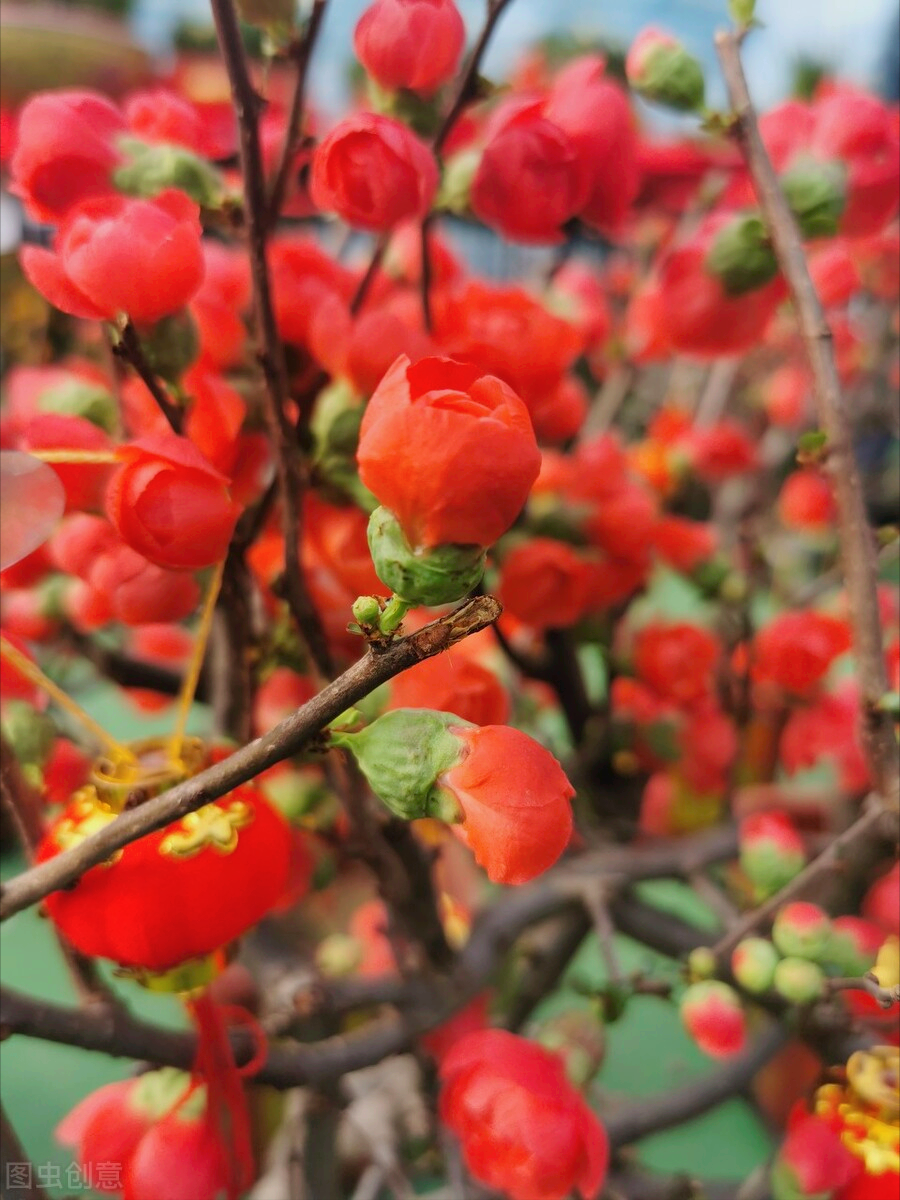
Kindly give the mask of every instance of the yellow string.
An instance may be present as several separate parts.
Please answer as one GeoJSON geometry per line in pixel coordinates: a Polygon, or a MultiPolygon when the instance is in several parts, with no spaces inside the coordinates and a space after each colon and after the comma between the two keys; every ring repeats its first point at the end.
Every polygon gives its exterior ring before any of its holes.
{"type": "Polygon", "coordinates": [[[202,667],[213,619],[215,607],[222,581],[224,566],[224,559],[214,569],[204,600],[195,642],[189,667],[183,682],[179,697],[176,723],[168,745],[168,756],[172,765],[179,765],[187,721],[194,698],[202,667]]]}
{"type": "Polygon", "coordinates": [[[136,762],[135,756],[128,747],[118,742],[88,714],[64,691],[43,673],[38,666],[17,648],[4,636],[0,634],[0,653],[24,676],[42,690],[58,705],[77,721],[95,737],[115,761],[136,762]]]}
{"type": "Polygon", "coordinates": [[[118,451],[86,451],[59,449],[27,450],[28,455],[41,461],[50,464],[117,464],[122,461],[118,451]]]}

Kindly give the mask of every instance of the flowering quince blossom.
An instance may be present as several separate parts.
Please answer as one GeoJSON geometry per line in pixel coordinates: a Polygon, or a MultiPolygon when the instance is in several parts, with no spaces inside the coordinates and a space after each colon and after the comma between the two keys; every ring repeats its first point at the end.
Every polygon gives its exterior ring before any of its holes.
{"type": "Polygon", "coordinates": [[[389,90],[407,89],[428,97],[455,75],[465,40],[465,27],[454,0],[375,0],[363,13],[355,28],[353,43],[357,56],[369,75],[382,87],[389,90]]]}
{"type": "Polygon", "coordinates": [[[437,166],[430,149],[403,124],[391,118],[366,112],[342,120],[317,147],[313,160],[311,183],[312,200],[321,211],[335,212],[350,225],[373,232],[386,232],[405,220],[426,215],[439,183],[437,166]]]}
{"type": "Polygon", "coordinates": [[[687,1031],[702,1050],[713,1058],[728,1058],[737,1054],[744,1048],[746,1041],[746,1022],[744,1012],[738,995],[729,985],[713,980],[706,980],[691,985],[683,995],[680,1007],[682,1020],[687,1031]]]}
{"type": "Polygon", "coordinates": [[[404,354],[395,362],[371,397],[363,417],[357,454],[360,479],[398,519],[411,545],[436,546],[445,543],[490,546],[509,528],[523,505],[538,473],[540,458],[526,407],[508,385],[474,367],[448,359],[427,358],[413,364],[404,354]]]}
{"type": "Polygon", "coordinates": [[[28,245],[19,252],[22,268],[31,283],[55,306],[78,317],[112,320],[120,313],[126,313],[137,325],[152,324],[184,307],[201,285],[204,267],[200,241],[199,207],[182,192],[168,189],[150,201],[114,196],[90,199],[69,210],[55,238],[53,251],[28,245]]]}
{"type": "Polygon", "coordinates": [[[521,1037],[501,1030],[487,1029],[467,1034],[445,1055],[439,1067],[442,1086],[439,1111],[442,1120],[459,1138],[466,1165],[476,1179],[516,1200],[563,1200],[574,1190],[585,1200],[597,1195],[605,1177],[608,1160],[608,1141],[602,1125],[567,1079],[562,1061],[557,1055],[521,1037]]]}

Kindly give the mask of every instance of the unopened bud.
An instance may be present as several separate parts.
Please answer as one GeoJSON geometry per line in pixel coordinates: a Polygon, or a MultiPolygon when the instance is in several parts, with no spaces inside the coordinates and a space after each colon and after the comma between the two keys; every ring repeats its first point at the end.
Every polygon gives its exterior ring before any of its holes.
{"type": "Polygon", "coordinates": [[[634,41],[626,59],[626,73],[630,86],[645,98],[681,111],[692,112],[703,108],[705,93],[705,82],[701,65],[677,39],[656,29],[643,30],[634,41]]]}
{"type": "Polygon", "coordinates": [[[817,905],[807,902],[794,902],[785,905],[780,909],[773,924],[772,939],[783,955],[820,961],[826,954],[831,937],[831,922],[826,912],[817,905]]]}
{"type": "Polygon", "coordinates": [[[736,216],[726,224],[716,236],[706,257],[705,266],[708,272],[716,276],[729,296],[738,296],[757,289],[768,283],[778,274],[778,264],[767,230],[760,216],[753,212],[736,216]]]}
{"type": "Polygon", "coordinates": [[[773,944],[765,938],[751,937],[743,940],[736,946],[731,959],[732,972],[739,985],[749,991],[757,994],[767,991],[772,985],[776,967],[779,961],[779,955],[773,944]]]}
{"type": "Polygon", "coordinates": [[[846,171],[840,162],[819,162],[809,158],[794,164],[780,177],[779,182],[804,238],[833,237],[837,232],[846,201],[846,171]]]}
{"type": "Polygon", "coordinates": [[[821,968],[815,963],[803,958],[788,956],[781,960],[774,970],[773,987],[783,998],[797,1004],[809,1003],[823,995],[825,976],[821,968]]]}

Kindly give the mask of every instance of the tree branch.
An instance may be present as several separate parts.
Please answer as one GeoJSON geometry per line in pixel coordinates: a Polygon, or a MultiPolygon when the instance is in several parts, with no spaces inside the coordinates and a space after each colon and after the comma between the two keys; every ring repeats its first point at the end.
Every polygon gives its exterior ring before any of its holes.
{"type": "Polygon", "coordinates": [[[887,1010],[900,1003],[900,984],[887,987],[881,985],[876,975],[871,971],[859,978],[832,978],[827,981],[828,992],[834,993],[840,991],[857,990],[865,992],[877,1001],[880,1007],[887,1010]]]}
{"type": "Polygon", "coordinates": [[[246,199],[250,260],[257,331],[260,342],[259,359],[265,381],[265,417],[275,458],[285,546],[286,600],[313,662],[324,677],[331,678],[333,663],[321,622],[305,586],[299,557],[302,526],[302,497],[308,482],[305,466],[297,453],[286,411],[289,389],[283,347],[279,337],[271,293],[266,252],[268,210],[258,122],[260,102],[252,84],[233,0],[210,0],[218,37],[228,73],[240,130],[240,156],[246,199]]]}
{"type": "Polygon", "coordinates": [[[314,0],[304,34],[292,49],[292,56],[296,62],[297,76],[287,123],[283,147],[271,191],[268,209],[268,224],[270,229],[277,223],[284,200],[303,119],[307,80],[312,55],[320,30],[328,0],[314,0]]]}
{"type": "Polygon", "coordinates": [[[809,271],[801,236],[764,145],[750,97],[740,55],[741,31],[717,33],[715,41],[730,99],[736,115],[735,132],[749,170],[780,267],[790,290],[813,379],[813,393],[820,424],[828,440],[828,457],[835,486],[840,540],[855,646],[863,716],[864,749],[874,785],[884,798],[894,801],[900,785],[900,770],[892,716],[877,707],[888,687],[877,593],[877,572],[874,540],[870,529],[849,423],[844,409],[831,332],[809,271]]]}
{"type": "Polygon", "coordinates": [[[170,397],[148,362],[135,327],[129,318],[121,327],[118,338],[112,343],[113,354],[129,363],[147,387],[174,433],[179,436],[182,432],[182,412],[170,397]]]}
{"type": "Polygon", "coordinates": [[[492,623],[501,611],[499,603],[491,597],[477,597],[408,637],[399,639],[382,652],[370,650],[336,680],[268,733],[236,751],[233,755],[138,807],[120,814],[115,821],[73,848],[23,873],[4,884],[0,906],[0,921],[41,900],[46,894],[72,884],[88,869],[106,860],[112,853],[144,835],[160,829],[253,778],[272,765],[299,752],[327,724],[382,683],[411,666],[446,649],[492,623]]]}
{"type": "Polygon", "coordinates": [[[478,80],[481,63],[499,18],[512,0],[488,0],[485,22],[478,39],[472,51],[452,102],[434,139],[432,145],[435,154],[440,155],[444,145],[464,109],[478,95],[478,80]]]}

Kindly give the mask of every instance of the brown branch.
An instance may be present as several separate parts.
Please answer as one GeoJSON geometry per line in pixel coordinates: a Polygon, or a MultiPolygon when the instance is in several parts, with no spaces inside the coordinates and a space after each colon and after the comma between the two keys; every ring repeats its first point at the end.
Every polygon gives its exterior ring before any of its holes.
{"type": "Polygon", "coordinates": [[[140,837],[165,826],[249,780],[276,763],[297,753],[327,724],[382,683],[411,666],[446,649],[495,621],[502,608],[492,597],[478,597],[408,637],[399,639],[382,652],[370,651],[310,701],[262,737],[237,750],[232,756],[138,807],[121,814],[116,820],[72,849],[25,872],[4,884],[0,901],[0,920],[41,900],[48,893],[74,883],[87,869],[106,860],[112,853],[140,837]]]}
{"type": "Polygon", "coordinates": [[[859,978],[832,978],[827,981],[828,992],[834,993],[840,991],[858,990],[866,993],[872,997],[882,1008],[887,1010],[900,1003],[900,985],[886,987],[881,985],[876,975],[871,971],[859,978]]]}
{"type": "Polygon", "coordinates": [[[279,337],[271,293],[266,250],[268,211],[258,120],[260,100],[253,87],[233,0],[211,0],[218,39],[227,69],[240,131],[240,158],[246,198],[247,222],[255,315],[260,347],[258,355],[266,386],[264,392],[266,422],[275,458],[285,546],[286,600],[313,662],[323,676],[330,679],[334,667],[321,622],[305,586],[300,559],[300,538],[302,530],[302,495],[308,483],[306,468],[296,451],[292,430],[286,414],[289,390],[284,351],[279,337]]]}
{"type": "Polygon", "coordinates": [[[360,312],[377,275],[389,245],[390,239],[390,233],[384,233],[377,240],[368,265],[359,282],[349,304],[349,312],[355,316],[360,312]]]}
{"type": "Polygon", "coordinates": [[[314,0],[303,36],[292,47],[291,55],[296,63],[297,75],[289,112],[283,147],[271,191],[268,209],[268,224],[270,229],[277,223],[284,199],[301,128],[304,111],[306,89],[311,58],[320,30],[328,0],[314,0]]]}
{"type": "Polygon", "coordinates": [[[118,338],[111,344],[113,354],[129,363],[147,387],[174,433],[179,436],[182,432],[182,412],[170,397],[148,362],[136,330],[131,320],[127,320],[120,329],[118,338]]]}
{"type": "Polygon", "coordinates": [[[835,868],[854,845],[870,836],[876,835],[886,815],[884,807],[876,797],[871,797],[866,811],[841,834],[836,837],[829,845],[783,888],[761,905],[753,909],[733,925],[715,945],[713,951],[720,965],[726,964],[738,943],[774,916],[783,904],[806,892],[809,887],[824,872],[835,868]]]}
{"type": "MultiPolygon", "coordinates": [[[[281,1089],[324,1083],[408,1049],[419,1035],[436,1027],[485,988],[493,978],[502,959],[526,927],[575,907],[571,881],[579,877],[589,881],[604,876],[612,883],[672,876],[730,856],[736,847],[733,829],[720,829],[693,837],[641,847],[604,849],[565,862],[531,884],[512,890],[477,916],[469,939],[449,974],[408,980],[410,1002],[401,1013],[379,1018],[358,1030],[309,1044],[271,1045],[266,1064],[255,1079],[281,1089]]],[[[0,989],[0,1026],[7,1035],[17,1034],[165,1065],[188,1067],[193,1060],[195,1041],[192,1034],[158,1028],[124,1014],[65,1008],[4,988],[0,989]]],[[[241,1030],[232,1033],[237,1062],[247,1061],[254,1049],[251,1039],[241,1030]]]]}
{"type": "Polygon", "coordinates": [[[678,1088],[611,1109],[604,1119],[611,1146],[615,1149],[667,1128],[678,1125],[709,1110],[745,1089],[757,1074],[787,1043],[790,1034],[777,1022],[772,1022],[747,1051],[718,1068],[678,1088]]]}
{"type": "Polygon", "coordinates": [[[874,786],[886,798],[894,798],[900,786],[900,770],[892,716],[877,707],[888,687],[877,593],[877,571],[875,549],[834,354],[832,335],[809,271],[800,234],[762,140],[740,57],[741,32],[718,32],[716,46],[736,120],[735,129],[781,270],[790,290],[813,379],[813,391],[819,422],[828,440],[829,461],[835,485],[840,541],[854,638],[863,714],[864,750],[874,786]]]}
{"type": "Polygon", "coordinates": [[[436,155],[440,155],[444,145],[466,105],[478,96],[478,82],[480,66],[498,21],[511,0],[488,0],[485,23],[470,56],[456,92],[442,123],[433,141],[432,147],[436,155]]]}

